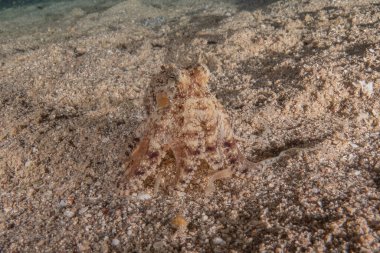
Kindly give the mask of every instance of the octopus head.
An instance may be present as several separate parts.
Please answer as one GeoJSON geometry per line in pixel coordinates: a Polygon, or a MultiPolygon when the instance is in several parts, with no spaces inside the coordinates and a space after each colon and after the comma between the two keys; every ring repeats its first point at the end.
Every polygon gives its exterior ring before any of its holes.
{"type": "Polygon", "coordinates": [[[200,96],[204,95],[209,92],[208,85],[208,81],[210,76],[210,72],[208,68],[204,64],[200,64],[188,69],[181,70],[177,70],[176,74],[177,86],[179,92],[188,96],[200,96]]]}

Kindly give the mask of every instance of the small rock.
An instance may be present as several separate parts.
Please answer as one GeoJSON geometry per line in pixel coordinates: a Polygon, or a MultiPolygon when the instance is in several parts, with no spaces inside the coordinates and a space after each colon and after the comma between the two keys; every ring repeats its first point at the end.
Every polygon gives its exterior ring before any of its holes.
{"type": "Polygon", "coordinates": [[[373,170],[374,168],[374,171],[379,172],[380,172],[380,161],[378,161],[374,166],[373,170]]]}
{"type": "Polygon", "coordinates": [[[140,193],[139,195],[138,193],[137,199],[140,200],[147,200],[151,199],[151,195],[144,193],[140,193]]]}
{"type": "Polygon", "coordinates": [[[83,214],[84,213],[88,210],[88,207],[84,207],[79,210],[79,214],[83,214]]]}
{"type": "Polygon", "coordinates": [[[177,191],[178,198],[179,197],[184,197],[186,195],[185,192],[177,191]]]}
{"type": "Polygon", "coordinates": [[[33,196],[36,192],[37,191],[33,188],[32,188],[28,190],[27,195],[29,198],[33,196]]]}
{"type": "Polygon", "coordinates": [[[160,250],[164,248],[165,244],[163,241],[157,241],[159,242],[155,242],[153,245],[153,248],[156,250],[160,250]]]}
{"type": "Polygon", "coordinates": [[[119,240],[115,238],[115,239],[112,240],[112,244],[113,246],[117,246],[121,243],[120,242],[119,240]]]}
{"type": "Polygon", "coordinates": [[[67,197],[66,202],[68,205],[73,205],[75,202],[75,197],[72,195],[71,195],[67,197]]]}
{"type": "Polygon", "coordinates": [[[224,245],[227,243],[220,237],[216,237],[213,239],[213,243],[216,245],[224,245]]]}
{"type": "Polygon", "coordinates": [[[82,56],[87,52],[86,48],[81,47],[77,47],[74,49],[74,53],[76,57],[78,57],[82,56]]]}
{"type": "Polygon", "coordinates": [[[25,167],[29,167],[32,163],[32,161],[28,160],[25,162],[25,167]]]}
{"type": "Polygon", "coordinates": [[[230,214],[230,216],[232,220],[236,220],[237,219],[239,215],[237,210],[232,210],[230,214]]]}
{"type": "Polygon", "coordinates": [[[88,251],[91,250],[90,243],[88,241],[84,240],[84,241],[78,244],[78,248],[80,252],[88,251]]]}
{"type": "Polygon", "coordinates": [[[65,216],[69,218],[71,218],[76,214],[74,212],[70,210],[66,210],[64,213],[65,216]]]}
{"type": "Polygon", "coordinates": [[[66,200],[61,200],[58,205],[59,205],[60,208],[66,207],[67,205],[66,200]]]}

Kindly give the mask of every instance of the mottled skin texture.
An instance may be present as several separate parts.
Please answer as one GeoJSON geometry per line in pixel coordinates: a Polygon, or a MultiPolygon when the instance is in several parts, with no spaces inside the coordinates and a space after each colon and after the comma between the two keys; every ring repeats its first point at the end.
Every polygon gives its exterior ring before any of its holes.
{"type": "Polygon", "coordinates": [[[131,155],[127,164],[127,170],[128,188],[132,189],[141,187],[148,178],[155,177],[154,191],[158,190],[161,185],[173,185],[179,188],[185,189],[193,178],[197,169],[201,166],[202,162],[207,164],[208,170],[205,180],[206,184],[204,188],[207,194],[214,190],[214,181],[220,179],[229,177],[240,168],[245,160],[238,148],[236,139],[234,135],[226,113],[222,106],[208,88],[209,71],[205,65],[198,65],[192,68],[180,70],[172,66],[162,67],[162,72],[152,79],[151,89],[148,93],[146,103],[149,116],[143,127],[143,134],[139,143],[131,155]],[[170,150],[176,162],[174,166],[168,167],[171,171],[163,173],[159,169],[161,163],[170,150]]]}

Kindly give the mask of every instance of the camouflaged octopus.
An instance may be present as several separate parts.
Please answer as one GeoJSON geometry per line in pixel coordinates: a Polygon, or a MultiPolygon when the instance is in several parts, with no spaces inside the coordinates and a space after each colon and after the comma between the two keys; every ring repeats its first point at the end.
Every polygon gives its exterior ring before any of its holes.
{"type": "Polygon", "coordinates": [[[208,83],[210,73],[205,64],[186,69],[178,69],[173,66],[163,66],[161,73],[152,79],[151,90],[148,94],[147,101],[148,118],[143,125],[143,134],[138,145],[132,153],[126,165],[127,188],[132,189],[151,186],[156,193],[161,186],[174,186],[184,190],[193,182],[197,185],[196,189],[202,189],[208,194],[215,190],[214,181],[220,179],[231,177],[235,173],[242,169],[245,159],[238,148],[237,141],[231,128],[227,114],[223,107],[209,90],[208,83]],[[164,162],[167,156],[172,156],[172,163],[164,162]],[[197,187],[203,183],[205,187],[197,187]],[[203,174],[199,171],[202,166],[203,174]]]}

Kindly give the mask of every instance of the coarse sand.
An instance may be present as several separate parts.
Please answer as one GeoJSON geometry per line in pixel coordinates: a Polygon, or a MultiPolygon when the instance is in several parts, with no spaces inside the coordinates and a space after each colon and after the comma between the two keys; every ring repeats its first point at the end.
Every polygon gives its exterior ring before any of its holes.
{"type": "Polygon", "coordinates": [[[367,0],[301,1],[212,1],[154,1],[150,0],[102,1],[95,7],[83,0],[5,9],[0,11],[0,252],[380,252],[380,2],[367,0]],[[168,64],[185,67],[200,61],[208,66],[211,72],[210,88],[228,112],[245,156],[254,163],[250,176],[220,181],[211,197],[195,192],[164,192],[154,195],[148,191],[126,196],[118,183],[125,172],[124,164],[138,141],[138,128],[146,117],[143,98],[152,76],[160,71],[161,65],[168,64]]]}

